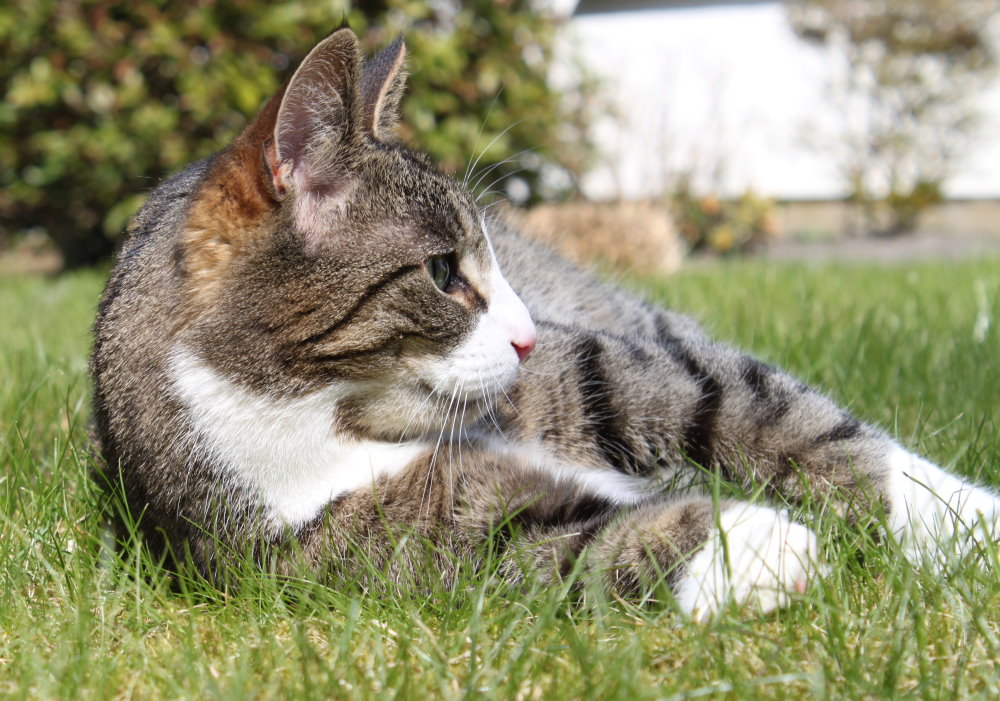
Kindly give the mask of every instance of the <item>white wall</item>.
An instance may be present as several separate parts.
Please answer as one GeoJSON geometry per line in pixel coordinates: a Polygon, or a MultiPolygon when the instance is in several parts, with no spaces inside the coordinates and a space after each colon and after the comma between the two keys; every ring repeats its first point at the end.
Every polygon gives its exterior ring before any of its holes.
{"type": "MultiPolygon", "coordinates": [[[[588,64],[607,79],[622,118],[621,124],[608,119],[598,130],[606,164],[587,176],[583,186],[590,197],[638,197],[663,191],[666,169],[695,161],[705,166],[721,159],[725,165],[723,190],[738,193],[749,186],[766,195],[782,198],[833,198],[843,195],[832,156],[809,145],[838,132],[838,115],[829,107],[826,85],[827,67],[822,53],[798,40],[788,25],[779,2],[762,4],[585,15],[571,19],[571,33],[588,64]]],[[[985,112],[980,141],[947,187],[950,197],[1000,197],[1000,84],[995,84],[982,103],[985,112]]]]}

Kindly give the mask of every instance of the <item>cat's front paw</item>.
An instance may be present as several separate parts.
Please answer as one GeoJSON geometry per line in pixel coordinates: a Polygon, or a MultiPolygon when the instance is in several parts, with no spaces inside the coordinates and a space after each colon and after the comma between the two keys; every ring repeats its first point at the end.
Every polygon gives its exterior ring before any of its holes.
{"type": "Polygon", "coordinates": [[[889,504],[888,526],[912,561],[918,561],[947,559],[966,552],[969,546],[985,540],[997,541],[1000,536],[1000,496],[986,489],[970,483],[901,448],[896,448],[889,456],[888,494],[889,504]]]}
{"type": "Polygon", "coordinates": [[[691,558],[675,588],[675,597],[681,609],[697,621],[707,620],[729,601],[739,605],[748,604],[762,612],[767,612],[790,603],[792,592],[804,593],[810,581],[823,574],[823,567],[819,563],[817,538],[810,529],[789,519],[787,515],[770,508],[746,504],[727,507],[720,515],[720,527],[700,551],[691,558]]]}

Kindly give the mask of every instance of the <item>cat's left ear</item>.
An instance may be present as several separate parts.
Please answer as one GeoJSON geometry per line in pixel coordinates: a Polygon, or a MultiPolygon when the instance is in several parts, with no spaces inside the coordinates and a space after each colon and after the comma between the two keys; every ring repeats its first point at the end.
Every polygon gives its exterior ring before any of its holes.
{"type": "Polygon", "coordinates": [[[405,65],[406,49],[401,37],[398,38],[376,55],[364,62],[360,82],[361,110],[364,127],[378,140],[387,141],[392,139],[392,133],[399,119],[399,104],[405,91],[406,75],[405,65]]]}
{"type": "Polygon", "coordinates": [[[186,229],[182,239],[186,268],[197,287],[207,289],[216,285],[235,252],[264,238],[263,233],[275,224],[269,215],[289,201],[299,229],[313,240],[321,240],[330,228],[330,199],[346,198],[355,164],[351,159],[352,145],[361,133],[359,88],[362,62],[358,38],[346,26],[331,33],[308,54],[285,87],[267,103],[255,120],[225,149],[216,156],[189,209],[186,229]]]}
{"type": "Polygon", "coordinates": [[[358,77],[361,59],[357,36],[348,28],[344,27],[332,33],[311,50],[295,72],[284,91],[276,117],[273,136],[264,146],[264,158],[272,175],[275,194],[282,198],[287,190],[294,190],[300,206],[307,200],[315,200],[343,188],[350,166],[343,157],[344,147],[357,132],[358,77]]]}

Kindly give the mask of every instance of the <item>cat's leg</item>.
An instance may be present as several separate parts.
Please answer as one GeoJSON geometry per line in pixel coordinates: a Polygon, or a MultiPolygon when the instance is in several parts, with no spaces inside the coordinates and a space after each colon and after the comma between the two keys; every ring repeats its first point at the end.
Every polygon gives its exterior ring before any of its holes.
{"type": "MultiPolygon", "coordinates": [[[[498,574],[516,584],[527,576],[554,581],[578,568],[598,574],[608,588],[623,596],[643,598],[656,593],[660,583],[669,586],[682,612],[703,621],[731,602],[766,612],[787,604],[820,573],[814,533],[775,510],[745,503],[694,496],[669,499],[645,496],[547,467],[543,461],[465,444],[463,454],[445,449],[432,458],[417,461],[400,474],[337,499],[318,522],[298,533],[295,552],[304,555],[311,567],[342,578],[362,581],[367,588],[427,586],[431,578],[449,587],[463,563],[481,563],[486,548],[499,547],[498,574]]],[[[294,572],[296,560],[289,556],[278,569],[294,572]]]]}
{"type": "Polygon", "coordinates": [[[856,419],[823,395],[782,372],[730,348],[697,340],[651,341],[540,322],[536,355],[529,359],[508,404],[501,403],[504,434],[584,464],[605,465],[630,474],[654,476],[664,467],[686,462],[744,485],[749,491],[758,488],[796,503],[810,498],[830,501],[848,517],[863,523],[880,518],[884,506],[889,527],[913,554],[925,551],[956,534],[989,537],[1000,514],[1000,501],[992,492],[946,472],[907,451],[882,432],[856,419]]]}
{"type": "Polygon", "coordinates": [[[803,594],[809,583],[824,574],[826,569],[820,562],[817,538],[810,529],[789,519],[787,514],[767,507],[743,503],[736,503],[721,511],[717,527],[701,550],[687,563],[673,589],[680,608],[697,620],[708,618],[728,601],[750,605],[763,612],[787,605],[793,592],[803,594]]]}
{"type": "Polygon", "coordinates": [[[533,531],[530,510],[519,521],[527,526],[526,538],[535,542],[535,563],[542,573],[557,567],[563,570],[577,557],[584,556],[588,567],[598,569],[609,588],[626,597],[648,596],[659,582],[668,584],[680,610],[696,620],[706,620],[731,603],[764,613],[789,604],[795,593],[804,593],[809,583],[823,574],[815,533],[772,508],[727,500],[717,505],[708,497],[686,497],[678,500],[650,503],[624,510],[605,524],[591,521],[533,531]]]}
{"type": "Polygon", "coordinates": [[[667,498],[645,495],[640,484],[631,489],[616,480],[602,479],[595,471],[581,468],[575,473],[541,459],[491,449],[484,452],[468,452],[460,467],[458,530],[488,538],[501,532],[518,535],[521,551],[531,556],[530,568],[543,577],[566,572],[582,557],[587,568],[598,570],[609,587],[624,596],[641,597],[652,592],[657,583],[668,583],[681,610],[699,621],[706,619],[730,602],[766,612],[790,603],[793,592],[804,592],[809,582],[821,574],[815,533],[775,509],[731,500],[718,501],[703,495],[667,498]]]}
{"type": "Polygon", "coordinates": [[[974,484],[939,467],[899,446],[894,446],[888,457],[888,467],[885,491],[889,505],[888,526],[912,559],[941,555],[946,557],[964,552],[971,542],[984,541],[1000,542],[1000,497],[994,491],[974,484]]]}

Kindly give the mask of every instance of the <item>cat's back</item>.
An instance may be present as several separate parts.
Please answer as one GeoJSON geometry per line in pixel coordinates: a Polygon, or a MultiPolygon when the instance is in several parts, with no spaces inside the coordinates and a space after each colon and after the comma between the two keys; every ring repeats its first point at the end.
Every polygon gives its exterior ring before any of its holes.
{"type": "Polygon", "coordinates": [[[522,296],[539,325],[576,326],[627,337],[638,336],[660,342],[667,342],[679,338],[705,338],[704,332],[693,319],[648,303],[641,299],[598,279],[595,275],[576,266],[545,245],[531,239],[514,229],[500,216],[493,216],[487,225],[499,262],[514,289],[522,296]]]}
{"type": "Polygon", "coordinates": [[[211,159],[204,159],[171,176],[157,187],[133,218],[100,303],[97,331],[102,329],[105,316],[119,303],[127,301],[118,299],[124,294],[130,297],[154,290],[163,291],[159,286],[148,284],[151,278],[157,278],[157,283],[162,282],[175,248],[175,238],[183,226],[191,202],[210,165],[211,159]]]}

